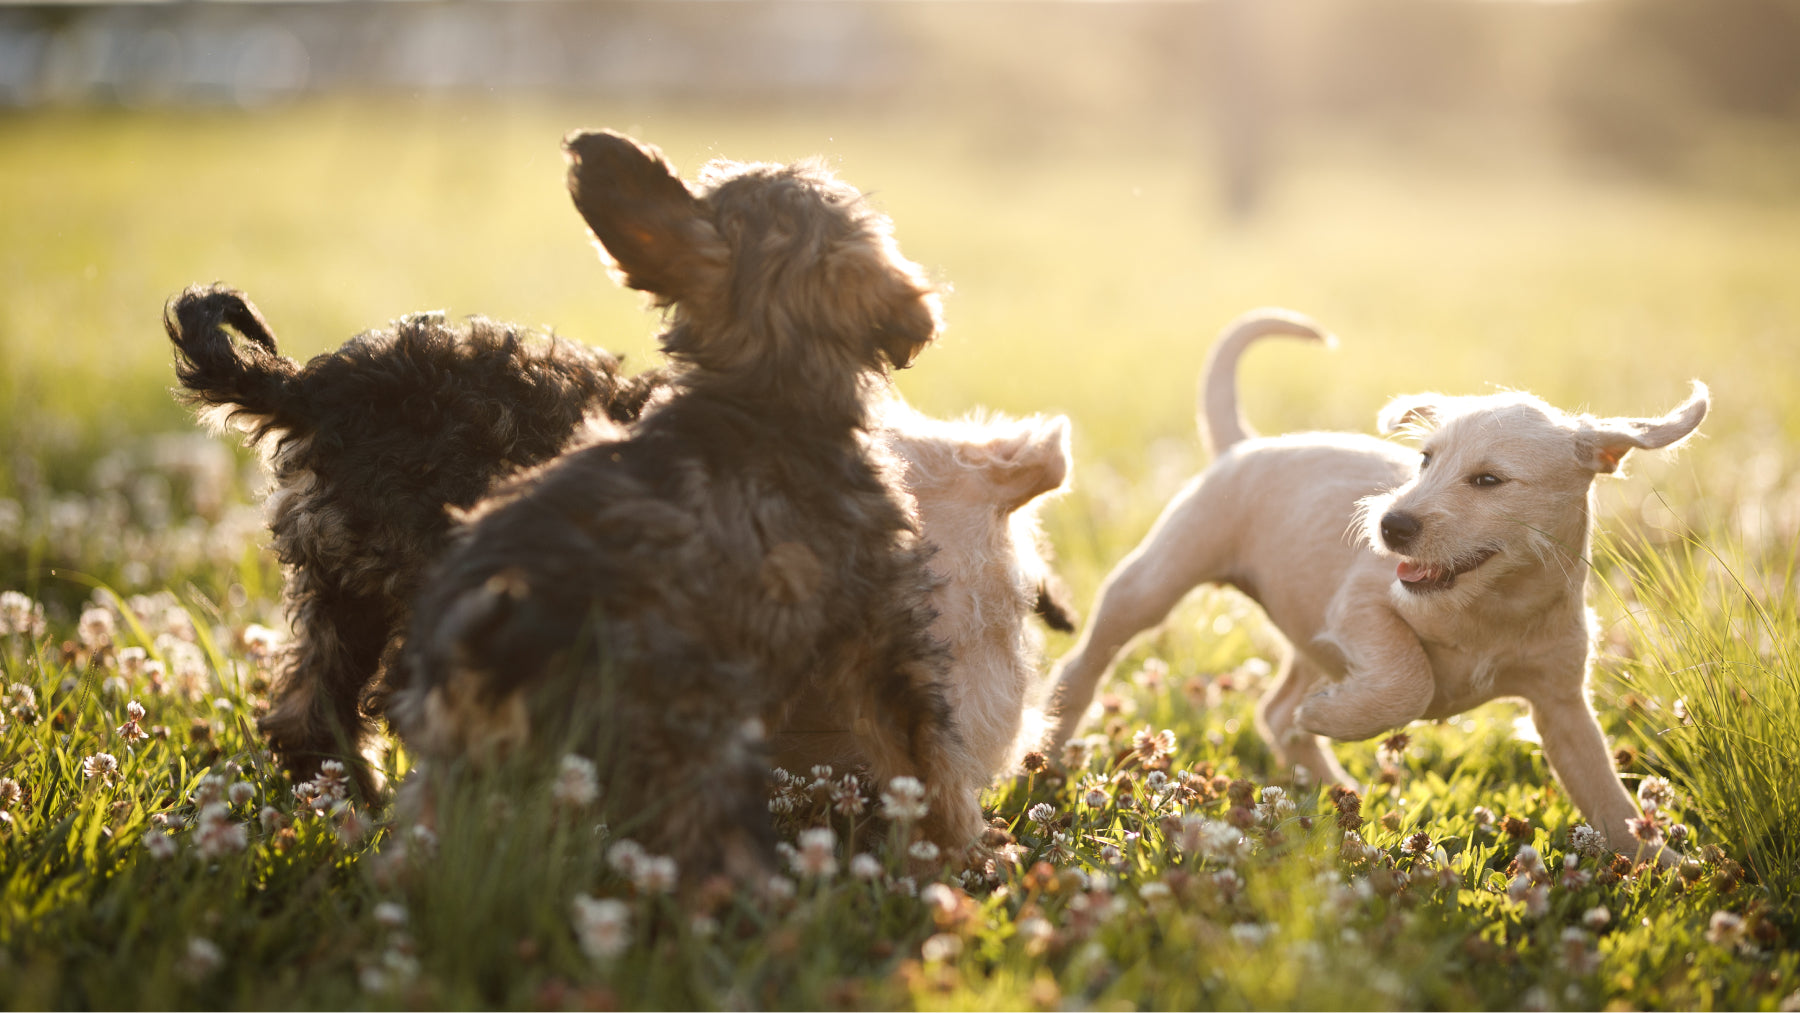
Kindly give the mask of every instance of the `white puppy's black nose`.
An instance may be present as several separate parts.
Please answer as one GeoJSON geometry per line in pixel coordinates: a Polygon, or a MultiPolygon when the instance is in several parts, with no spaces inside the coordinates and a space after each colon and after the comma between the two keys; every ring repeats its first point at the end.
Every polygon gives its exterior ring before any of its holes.
{"type": "Polygon", "coordinates": [[[1391,511],[1384,515],[1380,523],[1380,530],[1384,543],[1390,548],[1402,552],[1418,534],[1422,527],[1421,523],[1411,515],[1397,511],[1391,511]]]}

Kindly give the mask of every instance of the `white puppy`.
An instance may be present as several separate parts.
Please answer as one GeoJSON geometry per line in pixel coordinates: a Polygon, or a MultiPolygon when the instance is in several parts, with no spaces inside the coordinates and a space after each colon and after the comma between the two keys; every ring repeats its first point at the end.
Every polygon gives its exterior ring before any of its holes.
{"type": "Polygon", "coordinates": [[[1419,436],[1423,453],[1359,434],[1309,433],[1257,439],[1238,414],[1234,374],[1240,352],[1259,337],[1277,334],[1329,340],[1310,320],[1280,311],[1257,311],[1229,325],[1211,355],[1204,378],[1202,436],[1216,460],[1174,498],[1143,542],[1109,575],[1079,643],[1055,668],[1052,746],[1072,735],[1117,655],[1136,634],[1159,623],[1189,590],[1202,583],[1231,584],[1258,602],[1291,645],[1277,680],[1257,706],[1258,728],[1283,763],[1301,766],[1325,781],[1351,784],[1322,737],[1359,741],[1419,719],[1443,719],[1500,696],[1525,698],[1548,758],[1578,808],[1615,849],[1632,850],[1627,821],[1639,813],[1617,774],[1585,690],[1595,623],[1585,603],[1594,476],[1615,471],[1629,450],[1672,446],[1694,432],[1709,408],[1707,388],[1695,381],[1690,398],[1663,418],[1605,419],[1567,414],[1526,393],[1457,398],[1431,394],[1398,398],[1379,415],[1381,431],[1419,436]]]}
{"type": "MultiPolygon", "coordinates": [[[[1063,416],[1014,419],[997,416],[948,422],[924,416],[896,398],[877,406],[875,436],[896,458],[921,531],[934,550],[926,566],[940,582],[930,598],[937,615],[929,631],[951,653],[944,692],[960,742],[947,765],[960,777],[955,790],[978,792],[1015,765],[1024,748],[1036,746],[1043,733],[1043,714],[1032,698],[1042,656],[1042,637],[1031,621],[1034,612],[1059,629],[1072,629],[1047,563],[1035,511],[1045,496],[1064,487],[1070,468],[1068,420],[1063,416]]],[[[775,738],[775,760],[786,769],[803,771],[820,762],[844,769],[865,761],[848,729],[849,718],[830,709],[831,702],[822,697],[803,700],[775,738]]]]}

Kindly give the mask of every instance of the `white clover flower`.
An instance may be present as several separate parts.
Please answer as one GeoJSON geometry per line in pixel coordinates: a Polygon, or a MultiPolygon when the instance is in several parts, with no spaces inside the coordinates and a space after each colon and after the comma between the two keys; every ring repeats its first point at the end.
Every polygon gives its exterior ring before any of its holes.
{"type": "Polygon", "coordinates": [[[1164,729],[1159,732],[1153,731],[1148,725],[1134,734],[1133,749],[1140,759],[1146,764],[1155,762],[1172,754],[1176,747],[1176,736],[1172,730],[1164,729]]]}
{"type": "Polygon", "coordinates": [[[1722,948],[1734,948],[1745,942],[1747,926],[1742,916],[1726,910],[1715,910],[1711,916],[1705,938],[1711,943],[1722,948]]]}
{"type": "Polygon", "coordinates": [[[828,879],[835,875],[838,870],[836,855],[837,837],[830,828],[818,827],[802,831],[798,836],[798,848],[791,861],[796,873],[809,878],[828,879]]]}
{"type": "Polygon", "coordinates": [[[408,922],[408,911],[404,905],[391,901],[384,901],[377,904],[372,911],[373,917],[377,924],[389,930],[401,928],[408,922]]]}
{"type": "Polygon", "coordinates": [[[1112,800],[1104,788],[1097,785],[1088,788],[1083,797],[1083,801],[1091,808],[1103,808],[1112,800]]]}
{"type": "Polygon", "coordinates": [[[1234,941],[1249,947],[1258,947],[1272,934],[1273,930],[1271,926],[1258,923],[1237,922],[1230,926],[1229,933],[1234,941]]]}
{"type": "Polygon", "coordinates": [[[36,637],[44,635],[46,628],[43,606],[21,592],[8,590],[0,593],[0,636],[21,635],[36,637]]]}
{"type": "Polygon", "coordinates": [[[249,782],[240,780],[231,784],[226,795],[233,806],[243,805],[254,799],[256,792],[255,786],[249,782]]]}
{"type": "Polygon", "coordinates": [[[611,898],[598,899],[582,894],[573,898],[573,921],[579,944],[590,959],[601,962],[610,961],[624,952],[631,943],[630,920],[630,909],[624,902],[611,898]]]}
{"type": "Polygon", "coordinates": [[[1197,849],[1199,854],[1208,860],[1225,864],[1233,863],[1246,852],[1248,843],[1240,830],[1227,822],[1216,820],[1202,820],[1198,828],[1197,849]]]}
{"type": "Polygon", "coordinates": [[[1547,877],[1547,870],[1541,855],[1536,848],[1528,844],[1520,846],[1515,857],[1515,861],[1520,869],[1535,880],[1547,877]]]}
{"type": "Polygon", "coordinates": [[[1584,856],[1591,858],[1600,858],[1606,851],[1608,842],[1603,834],[1583,822],[1570,829],[1568,845],[1571,849],[1584,856]]]}
{"type": "Polygon", "coordinates": [[[199,812],[193,837],[194,848],[205,858],[211,859],[242,852],[247,848],[248,840],[246,828],[230,819],[230,812],[223,803],[215,802],[203,806],[199,812]]]}
{"type": "Polygon", "coordinates": [[[1165,883],[1159,880],[1141,884],[1138,888],[1138,895],[1146,904],[1168,899],[1172,896],[1172,889],[1165,883]]]}
{"type": "Polygon", "coordinates": [[[111,611],[103,607],[89,607],[82,612],[78,620],[77,635],[82,645],[90,651],[98,651],[112,645],[115,628],[115,621],[111,611]]]}
{"type": "Polygon", "coordinates": [[[1627,818],[1626,823],[1627,829],[1641,846],[1651,849],[1660,849],[1664,843],[1664,831],[1656,810],[1646,810],[1642,817],[1627,818]]]}
{"type": "Polygon", "coordinates": [[[168,686],[166,665],[161,661],[152,659],[145,662],[143,668],[143,673],[150,691],[155,694],[162,694],[167,692],[168,686]]]}
{"type": "Polygon", "coordinates": [[[792,900],[797,895],[797,886],[793,880],[781,875],[773,875],[766,882],[764,886],[764,894],[772,902],[781,903],[792,900]]]}
{"type": "Polygon", "coordinates": [[[312,782],[318,795],[332,803],[344,801],[348,797],[349,781],[345,766],[338,760],[326,760],[321,763],[317,774],[312,782]]]}
{"type": "Polygon", "coordinates": [[[827,789],[831,787],[834,776],[833,768],[828,764],[813,765],[810,770],[811,780],[808,786],[809,790],[827,789]]]}
{"type": "Polygon", "coordinates": [[[257,663],[265,663],[274,656],[281,644],[282,638],[277,631],[257,623],[251,623],[241,632],[241,638],[247,654],[257,663]]]}
{"type": "Polygon", "coordinates": [[[927,906],[947,915],[955,912],[959,905],[958,896],[955,890],[942,882],[933,882],[922,888],[919,893],[919,899],[927,906]]]}
{"type": "Polygon", "coordinates": [[[634,885],[642,894],[666,894],[672,892],[677,884],[678,876],[678,865],[673,857],[667,856],[646,854],[638,861],[632,877],[634,885]]]}
{"type": "Polygon", "coordinates": [[[832,788],[830,794],[832,808],[840,815],[854,819],[865,811],[866,803],[859,783],[853,774],[846,774],[832,788]]]}
{"type": "Polygon", "coordinates": [[[880,861],[868,853],[859,853],[851,859],[849,868],[851,875],[857,879],[865,881],[873,881],[880,878],[884,871],[883,867],[880,861]]]}
{"type": "Polygon", "coordinates": [[[1607,907],[1601,905],[1586,910],[1581,917],[1582,924],[1589,929],[1596,931],[1606,926],[1611,920],[1611,913],[1607,907]]]}
{"type": "Polygon", "coordinates": [[[119,771],[118,761],[114,755],[106,752],[100,752],[85,757],[82,764],[83,776],[89,780],[99,778],[104,784],[112,785],[119,771]]]}
{"type": "Polygon", "coordinates": [[[177,851],[177,842],[173,835],[161,831],[146,834],[143,839],[144,847],[151,857],[159,861],[172,857],[177,851]]]}
{"type": "Polygon", "coordinates": [[[224,964],[224,954],[216,944],[203,937],[189,937],[185,952],[178,964],[178,969],[183,975],[191,980],[198,980],[209,976],[224,964]]]}
{"type": "Polygon", "coordinates": [[[1564,928],[1560,936],[1561,951],[1559,955],[1564,966],[1572,973],[1578,975],[1588,975],[1599,968],[1599,956],[1592,946],[1589,934],[1580,927],[1570,926],[1564,928]]]}
{"type": "Polygon", "coordinates": [[[595,765],[591,759],[575,754],[568,754],[562,758],[557,776],[551,790],[553,802],[559,807],[571,809],[586,808],[599,799],[600,791],[595,765]]]}
{"type": "Polygon", "coordinates": [[[1571,853],[1564,856],[1563,867],[1560,877],[1560,885],[1569,890],[1581,890],[1590,884],[1593,877],[1591,872],[1580,867],[1580,854],[1571,853]]]}
{"type": "Polygon", "coordinates": [[[1027,818],[1033,822],[1046,827],[1056,819],[1056,809],[1047,802],[1041,802],[1030,807],[1026,814],[1027,818]]]}
{"type": "Polygon", "coordinates": [[[372,823],[350,802],[340,802],[332,810],[334,818],[334,832],[341,845],[345,847],[353,847],[361,842],[373,828],[372,823]]]}
{"type": "Polygon", "coordinates": [[[1054,927],[1043,917],[1036,915],[1030,915],[1017,922],[1016,933],[1023,942],[1028,953],[1034,955],[1041,954],[1047,947],[1055,932],[1054,927]]]}
{"type": "Polygon", "coordinates": [[[116,658],[121,675],[128,679],[133,680],[140,678],[144,675],[148,656],[145,648],[133,646],[121,649],[117,653],[116,658]]]}
{"type": "Polygon", "coordinates": [[[1091,737],[1073,738],[1063,746],[1061,758],[1064,767],[1071,771],[1080,771],[1086,768],[1095,752],[1091,737]]]}
{"type": "Polygon", "coordinates": [[[638,867],[648,854],[644,848],[633,840],[626,838],[616,842],[607,849],[606,858],[609,865],[622,876],[632,878],[636,876],[638,867]]]}
{"type": "Polygon", "coordinates": [[[1357,830],[1345,830],[1340,846],[1340,857],[1349,862],[1358,863],[1376,860],[1381,854],[1381,850],[1367,843],[1357,830]]]}
{"type": "Polygon", "coordinates": [[[919,861],[928,863],[937,861],[940,855],[940,851],[937,845],[930,841],[922,839],[913,843],[908,849],[908,854],[913,858],[919,861]]]}
{"type": "Polygon", "coordinates": [[[1510,899],[1523,905],[1527,916],[1533,918],[1541,917],[1548,909],[1548,887],[1537,883],[1530,875],[1522,873],[1510,879],[1506,891],[1510,899]]]}
{"type": "Polygon", "coordinates": [[[2,777],[0,781],[0,809],[5,809],[17,804],[23,799],[23,787],[16,779],[9,777],[2,777]]]}
{"type": "Polygon", "coordinates": [[[1288,798],[1284,790],[1278,786],[1266,786],[1260,794],[1261,801],[1254,807],[1258,821],[1267,826],[1273,827],[1291,817],[1297,810],[1295,803],[1288,798]]]}
{"type": "Polygon", "coordinates": [[[1671,784],[1664,778],[1652,776],[1644,778],[1640,783],[1637,792],[1637,797],[1640,805],[1646,814],[1671,807],[1675,799],[1675,791],[1671,784]]]}
{"type": "Polygon", "coordinates": [[[957,935],[946,933],[939,933],[926,938],[921,947],[921,958],[928,963],[936,963],[954,959],[961,953],[962,941],[957,935]]]}
{"type": "Polygon", "coordinates": [[[902,776],[893,778],[882,794],[881,801],[884,813],[889,819],[899,822],[914,822],[923,818],[928,813],[925,786],[915,778],[902,776]]]}
{"type": "Polygon", "coordinates": [[[1136,674],[1136,681],[1147,690],[1153,693],[1158,692],[1166,682],[1170,670],[1167,662],[1159,658],[1152,657],[1145,660],[1143,665],[1136,674]]]}

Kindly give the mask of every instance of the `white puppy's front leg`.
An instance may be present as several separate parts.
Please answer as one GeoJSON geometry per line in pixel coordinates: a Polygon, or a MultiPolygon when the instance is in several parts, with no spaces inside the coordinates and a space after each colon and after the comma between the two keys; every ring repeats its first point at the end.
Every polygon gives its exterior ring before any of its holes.
{"type": "Polygon", "coordinates": [[[1348,586],[1329,610],[1327,630],[1319,639],[1343,653],[1346,674],[1343,680],[1305,699],[1296,714],[1296,723],[1305,730],[1343,741],[1362,741],[1422,717],[1436,693],[1431,663],[1416,634],[1380,596],[1360,594],[1348,586]]]}
{"type": "MultiPolygon", "coordinates": [[[[1528,698],[1534,723],[1551,767],[1584,817],[1605,836],[1611,849],[1629,856],[1639,857],[1639,844],[1626,823],[1641,814],[1617,774],[1608,744],[1580,683],[1569,690],[1542,692],[1528,698]]],[[[1656,857],[1663,866],[1679,863],[1681,855],[1665,846],[1656,857]]],[[[1641,857],[1651,857],[1647,847],[1641,857]]]]}

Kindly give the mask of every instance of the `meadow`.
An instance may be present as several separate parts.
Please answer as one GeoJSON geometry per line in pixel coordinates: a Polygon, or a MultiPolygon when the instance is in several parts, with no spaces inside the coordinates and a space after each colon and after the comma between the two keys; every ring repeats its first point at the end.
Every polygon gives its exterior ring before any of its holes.
{"type": "Polygon", "coordinates": [[[1289,139],[1257,215],[1239,222],[1219,211],[1214,171],[1193,139],[1128,129],[1021,135],[820,108],[775,116],[598,103],[317,101],[260,111],[67,110],[0,117],[0,974],[7,1008],[1782,1008],[1800,1007],[1800,609],[1793,579],[1799,536],[1800,199],[1776,161],[1731,174],[1652,183],[1519,151],[1398,151],[1321,136],[1289,139]],[[1578,816],[1553,780],[1519,707],[1502,702],[1392,740],[1338,746],[1368,791],[1352,806],[1283,777],[1250,724],[1276,645],[1252,604],[1226,591],[1199,591],[1125,662],[1087,747],[985,799],[1016,841],[1010,862],[923,882],[871,834],[880,786],[845,813],[806,771],[771,786],[792,868],[771,885],[677,904],[662,865],[634,852],[581,771],[469,773],[437,834],[416,834],[327,784],[291,785],[270,764],[253,727],[283,633],[279,570],[262,547],[259,464],[229,438],[203,433],[176,400],[160,308],[183,285],[223,280],[251,294],[291,355],[302,358],[403,313],[428,308],[523,321],[653,363],[655,316],[607,279],[562,188],[561,134],[602,124],[656,143],[688,174],[712,156],[776,161],[820,153],[894,217],[903,249],[948,287],[946,337],[898,382],[923,411],[1066,412],[1074,424],[1074,487],[1044,512],[1059,568],[1082,605],[1202,459],[1193,428],[1194,381],[1214,332],[1243,309],[1278,304],[1310,313],[1341,337],[1339,348],[1259,346],[1241,371],[1246,412],[1260,430],[1370,429],[1392,394],[1520,388],[1599,415],[1659,415],[1702,378],[1715,396],[1700,438],[1676,455],[1638,454],[1627,478],[1602,483],[1591,597],[1603,629],[1593,693],[1628,786],[1652,801],[1687,860],[1668,870],[1583,852],[1578,816]]]}

